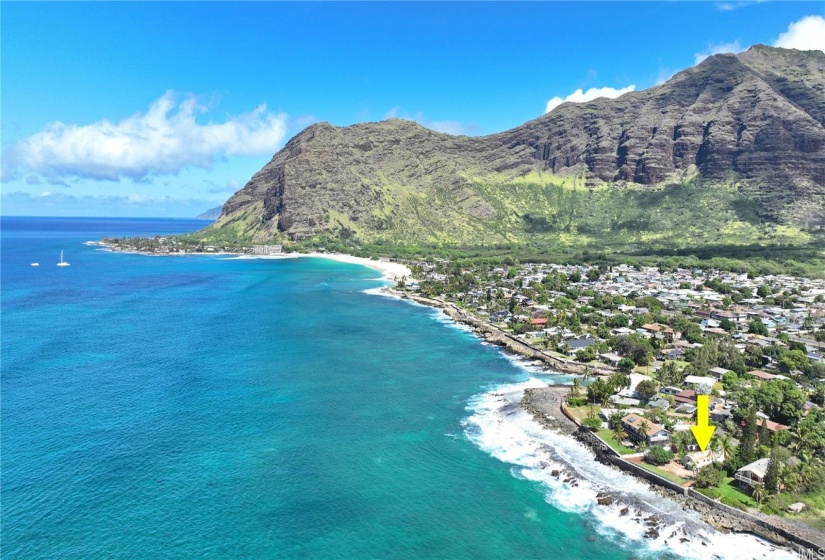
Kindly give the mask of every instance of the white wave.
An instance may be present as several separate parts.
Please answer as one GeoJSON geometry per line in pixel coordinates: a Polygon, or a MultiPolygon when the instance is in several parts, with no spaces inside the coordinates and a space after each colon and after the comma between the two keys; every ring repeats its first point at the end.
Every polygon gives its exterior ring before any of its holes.
{"type": "Polygon", "coordinates": [[[431,316],[436,322],[440,323],[444,326],[458,331],[471,334],[477,338],[480,338],[471,327],[463,323],[454,320],[442,311],[444,310],[437,308],[431,308],[432,311],[431,316]]]}
{"type": "MultiPolygon", "coordinates": [[[[385,290],[385,286],[381,286],[377,287],[361,290],[361,292],[370,295],[375,295],[400,300],[404,299],[399,296],[398,294],[385,290]]],[[[376,280],[381,280],[380,278],[376,280]]]]}
{"type": "Polygon", "coordinates": [[[524,382],[500,386],[471,400],[467,409],[473,414],[463,422],[465,436],[479,448],[501,461],[512,465],[513,476],[538,482],[542,485],[547,502],[558,509],[592,518],[599,534],[637,552],[642,546],[646,556],[655,558],[667,553],[683,557],[700,559],[715,558],[735,560],[790,560],[798,557],[794,553],[776,547],[763,539],[748,534],[722,534],[700,520],[696,512],[686,512],[677,503],[663,498],[652,491],[647,483],[595,461],[591,451],[575,440],[552,430],[544,429],[519,407],[525,388],[546,386],[540,379],[532,377],[524,382]],[[654,514],[659,521],[658,537],[649,539],[644,536],[648,529],[648,520],[654,514]],[[605,492],[618,498],[612,505],[601,506],[596,503],[599,492],[605,492]],[[553,469],[561,472],[559,477],[552,476],[553,469]],[[623,508],[629,509],[622,515],[623,508]]]}

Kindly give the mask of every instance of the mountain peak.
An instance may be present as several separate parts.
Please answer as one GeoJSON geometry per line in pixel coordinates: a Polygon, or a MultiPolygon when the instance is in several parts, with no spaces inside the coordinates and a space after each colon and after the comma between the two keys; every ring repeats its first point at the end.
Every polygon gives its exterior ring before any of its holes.
{"type": "MultiPolygon", "coordinates": [[[[750,201],[750,215],[760,222],[803,223],[822,214],[825,197],[825,53],[755,45],[741,54],[718,54],[654,87],[612,99],[602,98],[584,103],[565,103],[545,115],[502,133],[479,137],[454,136],[432,131],[412,121],[395,118],[343,127],[318,122],[296,136],[226,204],[216,227],[242,228],[246,235],[295,241],[324,233],[343,237],[392,238],[402,242],[456,238],[449,232],[460,224],[477,233],[461,242],[484,242],[494,224],[511,223],[514,218],[506,203],[481,184],[506,184],[532,177],[541,184],[550,178],[558,184],[633,186],[644,189],[693,176],[704,182],[738,182],[750,201]]],[[[555,223],[547,215],[535,223],[555,223]]]]}

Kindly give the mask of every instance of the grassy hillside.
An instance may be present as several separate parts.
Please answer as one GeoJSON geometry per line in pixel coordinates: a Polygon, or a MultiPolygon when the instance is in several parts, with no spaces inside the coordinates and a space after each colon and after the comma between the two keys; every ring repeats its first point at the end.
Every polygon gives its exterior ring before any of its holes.
{"type": "MultiPolygon", "coordinates": [[[[822,234],[765,221],[747,188],[734,182],[705,182],[691,176],[680,182],[656,187],[605,185],[593,188],[585,187],[584,175],[559,176],[546,173],[534,173],[512,181],[493,176],[469,179],[469,186],[457,194],[433,189],[427,192],[398,189],[389,184],[373,186],[382,192],[383,204],[374,209],[370,221],[352,221],[348,215],[329,209],[326,231],[297,242],[276,234],[271,240],[299,249],[319,247],[367,255],[444,255],[455,259],[516,257],[522,260],[597,260],[657,263],[676,258],[682,265],[715,259],[715,265],[725,268],[742,268],[737,259],[763,259],[762,271],[774,270],[768,262],[783,263],[775,272],[795,268],[800,273],[814,274],[825,251],[822,234]],[[468,214],[467,207],[484,210],[468,214]]],[[[190,238],[231,245],[256,243],[260,221],[258,203],[190,238]]]]}

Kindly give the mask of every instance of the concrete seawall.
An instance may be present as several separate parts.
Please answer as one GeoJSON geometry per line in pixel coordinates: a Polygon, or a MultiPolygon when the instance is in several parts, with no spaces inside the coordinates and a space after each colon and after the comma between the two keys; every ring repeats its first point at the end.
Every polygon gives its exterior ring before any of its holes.
{"type": "Polygon", "coordinates": [[[660,488],[663,496],[683,504],[686,509],[691,509],[699,513],[703,521],[722,531],[751,533],[771,541],[791,548],[800,553],[801,558],[825,558],[825,535],[814,530],[801,527],[780,518],[766,516],[760,513],[754,514],[729,506],[706,496],[690,487],[683,487],[676,483],[626,460],[591,431],[580,425],[573,415],[566,410],[566,404],[562,403],[561,412],[581,427],[573,436],[594,451],[597,460],[605,464],[609,464],[653,484],[655,488],[660,488]]]}
{"type": "Polygon", "coordinates": [[[458,308],[454,304],[405,292],[392,291],[391,293],[423,305],[439,308],[453,320],[469,326],[481,337],[487,342],[501,346],[512,352],[528,358],[542,361],[550,367],[561,372],[575,374],[582,374],[587,367],[592,375],[609,375],[616,370],[603,366],[590,366],[554,356],[539,348],[535,347],[489,323],[479,319],[458,308]]]}
{"type": "MultiPolygon", "coordinates": [[[[726,505],[710,498],[691,488],[683,487],[676,483],[626,460],[590,430],[586,428],[568,411],[562,393],[566,393],[567,389],[547,387],[563,391],[548,401],[559,408],[549,411],[546,402],[541,405],[535,395],[526,393],[521,406],[546,428],[559,430],[570,435],[587,446],[595,453],[597,461],[613,466],[636,477],[646,480],[665,498],[681,503],[684,508],[696,511],[705,522],[719,530],[724,531],[751,533],[781,545],[790,547],[800,554],[800,558],[825,559],[825,535],[812,529],[799,526],[780,518],[766,516],[760,513],[752,514],[726,505]]],[[[453,320],[469,326],[485,341],[499,345],[514,353],[533,359],[539,360],[556,370],[567,373],[578,374],[584,373],[585,365],[553,356],[458,308],[454,304],[431,298],[390,290],[393,294],[417,303],[440,309],[453,320]]],[[[590,372],[597,375],[608,375],[616,371],[611,368],[589,366],[590,372]]]]}

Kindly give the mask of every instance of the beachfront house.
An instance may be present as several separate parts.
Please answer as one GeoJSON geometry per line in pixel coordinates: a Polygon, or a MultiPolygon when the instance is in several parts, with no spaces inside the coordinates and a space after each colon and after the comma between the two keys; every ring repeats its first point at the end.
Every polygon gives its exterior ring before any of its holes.
{"type": "Polygon", "coordinates": [[[742,486],[746,485],[752,487],[757,484],[764,484],[769,462],[769,458],[762,458],[743,467],[736,471],[735,478],[742,486]]]}
{"type": "Polygon", "coordinates": [[[572,356],[576,354],[576,352],[597,344],[597,342],[595,339],[588,337],[583,337],[577,339],[571,340],[567,342],[567,354],[572,356]]]}
{"type": "Polygon", "coordinates": [[[687,454],[683,457],[681,462],[684,467],[695,472],[702,467],[716,463],[720,463],[724,462],[724,453],[720,451],[708,449],[705,452],[699,451],[687,454]]]}
{"type": "Polygon", "coordinates": [[[663,426],[652,422],[637,414],[629,414],[622,418],[622,423],[627,434],[635,441],[639,442],[644,441],[649,445],[668,442],[670,435],[668,430],[663,426]]]}

